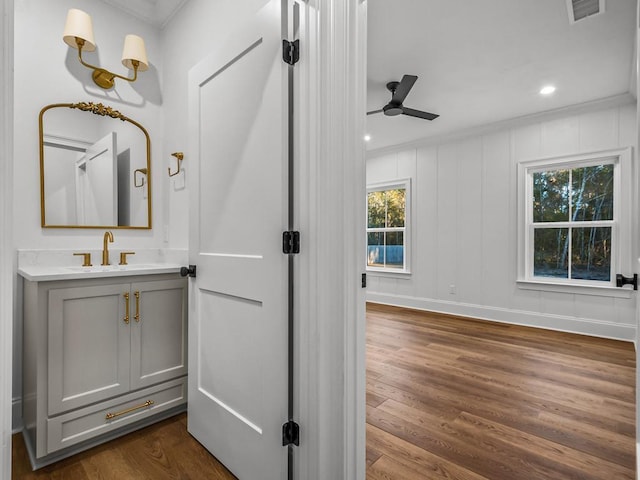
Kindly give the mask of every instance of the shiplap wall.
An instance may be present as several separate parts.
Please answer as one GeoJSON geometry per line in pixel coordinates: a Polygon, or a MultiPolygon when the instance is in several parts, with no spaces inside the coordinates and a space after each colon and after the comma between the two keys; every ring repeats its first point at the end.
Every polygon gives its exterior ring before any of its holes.
{"type": "MultiPolygon", "coordinates": [[[[636,104],[630,104],[576,114],[551,115],[488,133],[451,141],[435,142],[367,159],[367,184],[406,178],[412,179],[411,275],[368,274],[367,299],[372,301],[493,320],[635,341],[635,292],[628,298],[615,298],[597,295],[561,293],[520,289],[516,284],[517,256],[517,164],[521,161],[632,146],[636,144],[636,104]]],[[[633,258],[638,254],[637,225],[633,225],[633,258]]]]}

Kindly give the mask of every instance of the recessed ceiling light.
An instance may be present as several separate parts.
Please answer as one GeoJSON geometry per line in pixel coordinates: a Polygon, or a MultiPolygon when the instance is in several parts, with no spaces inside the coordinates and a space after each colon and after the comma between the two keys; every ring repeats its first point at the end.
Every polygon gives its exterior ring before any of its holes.
{"type": "Polygon", "coordinates": [[[364,140],[367,142],[371,140],[371,136],[367,134],[367,135],[364,136],[364,140]]]}
{"type": "Polygon", "coordinates": [[[556,88],[554,86],[550,85],[549,85],[542,88],[539,93],[543,95],[549,95],[555,92],[556,88]]]}

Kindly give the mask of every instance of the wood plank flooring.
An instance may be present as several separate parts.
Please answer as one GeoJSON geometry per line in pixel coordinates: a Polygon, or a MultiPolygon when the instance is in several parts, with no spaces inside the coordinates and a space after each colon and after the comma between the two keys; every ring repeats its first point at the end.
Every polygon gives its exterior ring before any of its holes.
{"type": "MultiPolygon", "coordinates": [[[[633,346],[628,343],[473,320],[372,304],[367,309],[367,480],[447,479],[452,480],[594,480],[635,479],[635,355],[633,346]]],[[[13,437],[13,480],[56,479],[85,480],[165,479],[224,480],[235,478],[186,432],[186,415],[182,414],[32,473],[20,434],[13,437]]]]}
{"type": "Polygon", "coordinates": [[[186,430],[186,414],[181,414],[79,454],[36,471],[32,472],[21,434],[14,434],[12,440],[12,480],[54,479],[59,480],[170,480],[231,480],[236,478],[198,443],[186,430]]]}
{"type": "Polygon", "coordinates": [[[373,304],[367,306],[367,479],[554,480],[573,479],[588,480],[635,479],[635,350],[630,343],[461,318],[373,304]]]}

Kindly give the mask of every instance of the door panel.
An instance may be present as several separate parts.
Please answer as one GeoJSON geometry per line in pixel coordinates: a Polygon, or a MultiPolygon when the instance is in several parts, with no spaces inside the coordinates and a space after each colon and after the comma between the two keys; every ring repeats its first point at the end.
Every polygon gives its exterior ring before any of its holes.
{"type": "Polygon", "coordinates": [[[125,289],[120,285],[105,285],[92,287],[79,287],[51,290],[49,294],[48,374],[49,382],[48,414],[53,415],[127,392],[129,388],[130,327],[123,320],[125,313],[123,293],[128,292],[128,284],[125,289]]]}
{"type": "Polygon", "coordinates": [[[286,256],[280,251],[287,218],[286,147],[286,69],[281,57],[281,0],[274,0],[242,25],[218,51],[191,70],[189,84],[190,150],[195,154],[191,176],[195,181],[190,190],[190,263],[198,265],[197,277],[191,281],[189,309],[189,431],[240,479],[286,479],[286,448],[282,447],[282,424],[287,421],[287,297],[286,256]]]}
{"type": "Polygon", "coordinates": [[[138,388],[152,385],[187,373],[186,309],[186,284],[183,279],[134,283],[131,287],[131,388],[138,388]]]}
{"type": "Polygon", "coordinates": [[[264,423],[262,405],[254,400],[261,395],[262,380],[265,370],[262,365],[260,352],[262,341],[259,335],[261,328],[257,323],[261,321],[260,317],[263,306],[261,302],[208,291],[204,291],[200,300],[201,312],[205,320],[201,324],[198,348],[198,353],[201,364],[198,381],[200,391],[251,428],[261,434],[264,423]]]}

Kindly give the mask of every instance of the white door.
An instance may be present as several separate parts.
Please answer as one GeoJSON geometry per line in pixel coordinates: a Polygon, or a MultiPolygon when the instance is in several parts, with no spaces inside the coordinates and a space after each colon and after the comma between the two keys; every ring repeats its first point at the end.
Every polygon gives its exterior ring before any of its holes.
{"type": "Polygon", "coordinates": [[[118,225],[117,214],[118,210],[117,187],[117,141],[115,132],[111,132],[87,148],[86,152],[76,161],[76,184],[77,208],[79,224],[86,225],[118,225]]]}
{"type": "Polygon", "coordinates": [[[287,229],[286,66],[282,60],[282,0],[272,0],[260,12],[240,23],[242,27],[216,48],[215,52],[192,69],[189,76],[190,263],[197,265],[197,276],[190,285],[189,314],[189,391],[188,428],[191,434],[240,479],[281,480],[287,476],[287,449],[282,446],[282,426],[287,420],[287,257],[282,252],[282,232],[287,229]]]}

